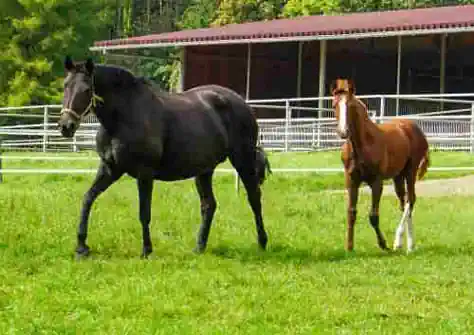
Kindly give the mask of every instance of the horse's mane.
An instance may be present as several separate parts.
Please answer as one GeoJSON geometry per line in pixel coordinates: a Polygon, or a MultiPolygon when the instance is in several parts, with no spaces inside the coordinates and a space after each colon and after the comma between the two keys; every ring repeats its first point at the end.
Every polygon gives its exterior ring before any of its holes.
{"type": "Polygon", "coordinates": [[[159,96],[166,96],[167,94],[168,93],[159,86],[160,85],[151,79],[143,76],[140,77],[136,77],[137,80],[142,83],[148,86],[153,92],[155,94],[159,96]]]}
{"type": "Polygon", "coordinates": [[[106,82],[112,82],[116,85],[126,89],[130,89],[139,87],[144,86],[151,90],[157,97],[164,97],[168,95],[168,92],[164,91],[156,82],[149,78],[142,76],[137,76],[127,69],[118,66],[106,65],[101,65],[97,64],[96,67],[97,74],[106,82]]]}

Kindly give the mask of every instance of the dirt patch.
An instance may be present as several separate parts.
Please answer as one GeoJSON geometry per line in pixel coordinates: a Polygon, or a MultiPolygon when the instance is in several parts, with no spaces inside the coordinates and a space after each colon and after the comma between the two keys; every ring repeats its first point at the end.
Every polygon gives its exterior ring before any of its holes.
{"type": "MultiPolygon", "coordinates": [[[[416,195],[422,197],[439,197],[453,195],[474,195],[474,175],[472,176],[468,176],[456,178],[434,180],[418,181],[416,184],[416,195]]],[[[383,195],[395,195],[393,183],[384,186],[383,195]]],[[[370,193],[370,188],[366,186],[361,188],[361,192],[370,193]]],[[[344,190],[338,190],[332,192],[344,192],[344,190]]]]}

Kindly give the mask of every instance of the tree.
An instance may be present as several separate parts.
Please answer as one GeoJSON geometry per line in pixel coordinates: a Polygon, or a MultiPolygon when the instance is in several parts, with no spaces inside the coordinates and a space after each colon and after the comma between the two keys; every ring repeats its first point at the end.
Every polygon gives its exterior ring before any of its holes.
{"type": "Polygon", "coordinates": [[[285,2],[284,0],[220,0],[216,16],[212,23],[213,26],[220,26],[228,24],[274,19],[278,17],[285,2]]]}
{"type": "MultiPolygon", "coordinates": [[[[110,0],[21,0],[16,2],[22,6],[10,6],[14,2],[10,0],[8,8],[15,8],[14,15],[6,15],[3,11],[0,20],[3,27],[0,39],[0,67],[1,71],[0,90],[0,104],[21,105],[33,103],[53,103],[61,101],[61,78],[63,74],[63,60],[65,55],[69,54],[78,58],[83,58],[88,52],[89,47],[95,40],[107,35],[109,24],[112,20],[113,9],[110,0]]],[[[7,4],[2,0],[2,7],[7,4]]]]}
{"type": "Polygon", "coordinates": [[[339,0],[289,0],[285,6],[282,12],[282,17],[291,17],[312,15],[323,14],[330,14],[339,12],[342,10],[341,5],[339,0]]]}
{"type": "Polygon", "coordinates": [[[337,13],[360,12],[401,9],[411,8],[466,4],[474,2],[473,0],[463,0],[459,1],[447,0],[422,0],[418,1],[412,0],[289,0],[282,12],[282,16],[287,17],[292,17],[308,15],[329,14],[337,13]]]}

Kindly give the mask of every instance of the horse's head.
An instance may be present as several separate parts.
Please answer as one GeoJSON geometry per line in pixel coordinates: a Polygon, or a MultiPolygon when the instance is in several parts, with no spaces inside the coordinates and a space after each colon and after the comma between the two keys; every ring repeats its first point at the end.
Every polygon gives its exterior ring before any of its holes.
{"type": "Polygon", "coordinates": [[[64,64],[66,73],[66,77],[64,81],[64,93],[63,104],[60,117],[58,123],[61,132],[64,137],[73,137],[82,120],[89,112],[93,110],[96,105],[98,100],[103,100],[95,94],[94,87],[94,62],[89,58],[86,62],[75,64],[69,56],[66,56],[64,64]]]}
{"type": "Polygon", "coordinates": [[[336,79],[331,86],[331,92],[333,96],[333,108],[335,108],[336,119],[338,123],[337,128],[337,132],[342,139],[348,138],[350,134],[350,125],[352,121],[354,114],[350,111],[353,109],[350,102],[354,99],[355,89],[353,81],[349,79],[336,79]]]}

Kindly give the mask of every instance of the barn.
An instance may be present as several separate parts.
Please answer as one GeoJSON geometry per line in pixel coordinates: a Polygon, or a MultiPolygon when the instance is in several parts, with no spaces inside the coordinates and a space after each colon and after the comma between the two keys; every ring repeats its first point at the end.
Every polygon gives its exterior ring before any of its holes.
{"type": "MultiPolygon", "coordinates": [[[[341,15],[321,15],[229,25],[222,27],[181,31],[95,42],[91,50],[106,52],[144,48],[180,47],[182,51],[181,64],[181,89],[188,89],[198,85],[213,83],[230,87],[250,101],[293,99],[297,111],[289,117],[307,117],[315,114],[313,109],[318,110],[318,118],[324,117],[329,105],[323,98],[329,95],[329,83],[336,77],[349,77],[355,80],[359,95],[470,93],[474,83],[474,5],[453,6],[377,12],[354,13],[341,15]]],[[[385,110],[384,115],[409,114],[415,109],[422,112],[445,109],[446,103],[429,104],[396,99],[370,101],[369,105],[376,111],[385,110]]],[[[272,106],[257,109],[259,118],[277,118],[288,117],[288,108],[272,106]]],[[[451,109],[464,109],[468,104],[451,105],[451,109]]]]}

